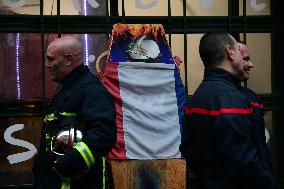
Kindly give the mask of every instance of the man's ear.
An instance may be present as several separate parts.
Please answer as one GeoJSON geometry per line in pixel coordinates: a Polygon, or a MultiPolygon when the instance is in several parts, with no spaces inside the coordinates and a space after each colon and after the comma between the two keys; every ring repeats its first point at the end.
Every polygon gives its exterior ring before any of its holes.
{"type": "Polygon", "coordinates": [[[66,62],[66,66],[67,64],[68,66],[72,63],[73,57],[73,55],[71,54],[68,54],[64,55],[64,57],[66,62]]]}
{"type": "Polygon", "coordinates": [[[234,53],[234,49],[229,45],[227,45],[226,48],[227,55],[230,60],[233,60],[234,53]]]}

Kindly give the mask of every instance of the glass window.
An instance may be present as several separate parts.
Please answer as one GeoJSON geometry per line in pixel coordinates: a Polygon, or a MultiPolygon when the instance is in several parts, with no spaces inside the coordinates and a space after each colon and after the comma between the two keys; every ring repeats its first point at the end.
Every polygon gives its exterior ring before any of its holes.
{"type": "MultiPolygon", "coordinates": [[[[65,1],[60,1],[60,14],[63,15],[82,15],[89,16],[93,15],[104,16],[106,15],[106,1],[90,0],[63,0],[65,1]]],[[[44,15],[57,15],[57,0],[44,0],[44,15]]]]}
{"type": "Polygon", "coordinates": [[[203,78],[204,72],[204,67],[199,55],[199,44],[200,40],[203,35],[204,34],[190,34],[192,35],[187,35],[188,46],[187,50],[188,68],[187,67],[188,75],[188,94],[192,95],[195,91],[201,82],[203,78]]]}
{"type": "MultiPolygon", "coordinates": [[[[9,102],[18,100],[39,99],[43,99],[43,88],[42,84],[44,78],[45,82],[46,97],[52,96],[57,86],[57,84],[51,81],[49,74],[46,71],[43,79],[42,73],[42,62],[41,41],[40,34],[28,33],[0,33],[0,81],[1,79],[0,88],[0,102],[9,102]]],[[[98,56],[107,49],[107,35],[103,34],[82,34],[78,35],[74,34],[65,34],[61,36],[70,35],[77,36],[82,42],[84,53],[84,63],[89,66],[92,72],[95,73],[95,61],[98,56]]],[[[57,34],[45,34],[45,49],[53,39],[57,38],[57,34]]]]}
{"type": "MultiPolygon", "coordinates": [[[[125,11],[125,15],[128,16],[167,16],[168,14],[168,2],[163,0],[152,0],[148,1],[140,0],[125,0],[124,3],[125,11]]],[[[122,15],[122,0],[118,0],[119,14],[120,15],[122,15]]]]}
{"type": "MultiPolygon", "coordinates": [[[[57,15],[57,0],[44,0],[43,13],[45,15],[57,15]]],[[[70,4],[67,4],[64,6],[70,8],[71,5],[72,7],[72,4],[68,3],[70,4]]],[[[69,9],[71,10],[73,9],[69,9]]]]}
{"type": "MultiPolygon", "coordinates": [[[[185,82],[185,73],[184,69],[185,65],[184,60],[184,35],[182,34],[172,34],[171,37],[171,48],[172,56],[178,56],[181,60],[182,62],[180,66],[180,72],[181,78],[184,84],[185,82]]],[[[168,41],[169,41],[169,37],[167,36],[168,41]]]]}
{"type": "MultiPolygon", "coordinates": [[[[251,60],[254,65],[255,66],[251,69],[250,78],[247,83],[248,87],[253,90],[257,93],[271,93],[271,34],[269,33],[248,33],[246,37],[246,42],[248,46],[250,55],[251,56],[251,60]]],[[[241,35],[241,39],[243,38],[241,35]]]]}
{"type": "MultiPolygon", "coordinates": [[[[198,46],[199,48],[199,42],[203,34],[189,34],[191,35],[187,35],[187,73],[188,91],[188,95],[192,95],[203,79],[204,67],[199,55],[198,46]]],[[[184,53],[184,35],[182,34],[172,34],[172,48],[171,48],[173,57],[174,56],[178,56],[182,61],[182,63],[180,67],[180,72],[182,80],[185,84],[185,74],[184,53]]]]}
{"type": "Polygon", "coordinates": [[[187,14],[189,16],[227,16],[228,14],[228,0],[187,0],[187,6],[186,4],[187,14]]]}
{"type": "Polygon", "coordinates": [[[171,16],[184,16],[183,13],[183,1],[181,0],[177,1],[175,0],[171,0],[171,16]]]}
{"type": "Polygon", "coordinates": [[[0,0],[0,15],[18,14],[33,15],[39,15],[40,13],[40,0],[0,0]]]}
{"type": "MultiPolygon", "coordinates": [[[[125,15],[128,16],[168,16],[168,1],[162,0],[153,0],[149,1],[137,0],[125,0],[125,15]]],[[[228,0],[220,0],[216,1],[212,0],[187,0],[186,11],[188,16],[221,16],[228,15],[228,0]]],[[[172,16],[183,16],[183,1],[176,1],[172,0],[171,2],[172,16]]],[[[119,0],[119,14],[122,15],[122,0],[119,0]]]]}
{"type": "MultiPolygon", "coordinates": [[[[167,16],[168,14],[168,1],[164,0],[163,1],[159,0],[152,0],[148,1],[138,0],[125,0],[124,3],[125,16],[167,16]]],[[[119,15],[122,15],[122,0],[118,0],[119,15]]]]}
{"type": "MultiPolygon", "coordinates": [[[[246,15],[270,15],[270,0],[246,0],[246,15]]],[[[243,0],[240,0],[239,3],[239,14],[242,15],[243,15],[243,0]]]]}
{"type": "MultiPolygon", "coordinates": [[[[60,1],[60,9],[61,15],[81,15],[90,16],[90,15],[105,16],[106,14],[106,1],[90,0],[63,0],[65,1],[60,1]]],[[[52,6],[52,4],[49,4],[46,8],[50,10],[52,6]]],[[[57,13],[55,12],[54,12],[55,15],[57,13]]],[[[56,11],[56,8],[54,8],[55,10],[56,11]]]]}
{"type": "Polygon", "coordinates": [[[7,101],[11,101],[25,99],[42,99],[42,70],[41,55],[42,57],[41,48],[41,41],[40,34],[30,33],[0,33],[0,81],[0,102],[7,101]]]}

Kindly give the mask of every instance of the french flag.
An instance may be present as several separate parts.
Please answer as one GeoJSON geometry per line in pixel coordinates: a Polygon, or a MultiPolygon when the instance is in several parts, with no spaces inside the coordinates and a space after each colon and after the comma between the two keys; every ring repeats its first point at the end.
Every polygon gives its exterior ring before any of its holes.
{"type": "Polygon", "coordinates": [[[131,62],[115,62],[107,61],[104,67],[104,72],[102,78],[102,82],[114,98],[117,115],[116,119],[117,125],[117,142],[115,146],[108,155],[108,159],[159,159],[180,158],[179,146],[181,141],[181,131],[183,119],[183,112],[182,108],[185,103],[185,90],[178,71],[175,64],[157,63],[131,62]]]}

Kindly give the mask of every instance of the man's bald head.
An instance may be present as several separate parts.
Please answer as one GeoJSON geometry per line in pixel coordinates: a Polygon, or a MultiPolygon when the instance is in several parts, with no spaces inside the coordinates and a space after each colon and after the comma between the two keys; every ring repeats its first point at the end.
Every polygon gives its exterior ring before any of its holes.
{"type": "Polygon", "coordinates": [[[74,59],[76,56],[76,60],[79,61],[75,63],[77,64],[81,64],[83,61],[82,51],[83,52],[82,46],[80,42],[77,38],[70,36],[66,36],[64,37],[58,38],[51,42],[49,46],[49,47],[53,47],[58,48],[58,49],[62,54],[63,55],[73,55],[74,59]]]}
{"type": "Polygon", "coordinates": [[[46,66],[51,75],[52,80],[56,82],[62,82],[64,79],[70,72],[83,63],[82,48],[82,46],[79,40],[75,38],[70,36],[66,36],[66,37],[59,38],[52,41],[48,47],[46,55],[46,66]]]}

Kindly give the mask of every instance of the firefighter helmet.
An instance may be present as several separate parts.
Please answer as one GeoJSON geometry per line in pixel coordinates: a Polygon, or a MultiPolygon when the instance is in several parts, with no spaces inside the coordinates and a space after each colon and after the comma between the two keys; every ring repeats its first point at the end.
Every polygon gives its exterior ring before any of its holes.
{"type": "Polygon", "coordinates": [[[152,63],[158,63],[161,56],[160,50],[158,45],[154,40],[148,39],[144,39],[147,37],[144,35],[138,39],[134,41],[131,41],[128,46],[126,51],[128,60],[131,61],[138,61],[152,63]]]}
{"type": "Polygon", "coordinates": [[[55,157],[55,161],[56,161],[62,156],[66,153],[72,150],[73,146],[77,143],[81,141],[83,136],[81,131],[73,127],[68,127],[64,129],[63,129],[58,132],[53,136],[52,135],[50,149],[51,151],[55,157]]]}

